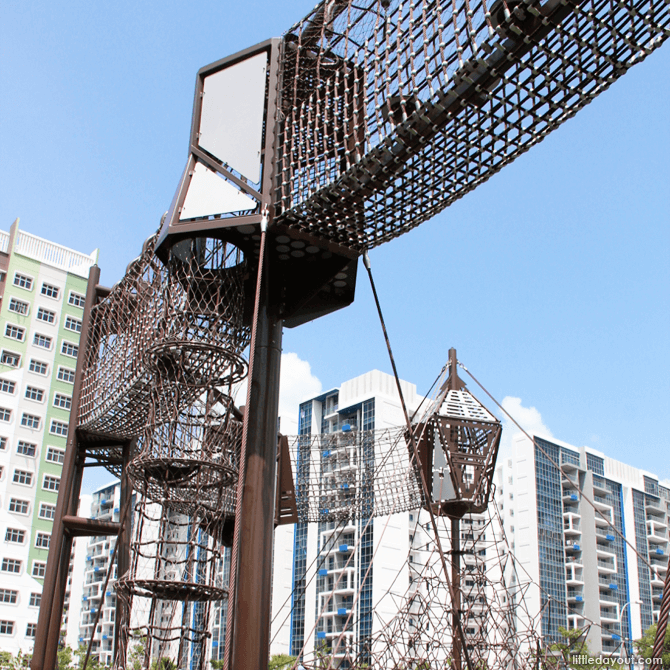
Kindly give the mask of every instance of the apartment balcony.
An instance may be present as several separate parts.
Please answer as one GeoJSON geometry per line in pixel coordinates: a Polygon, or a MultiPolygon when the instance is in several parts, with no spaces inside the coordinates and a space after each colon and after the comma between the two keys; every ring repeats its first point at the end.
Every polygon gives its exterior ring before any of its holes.
{"type": "Polygon", "coordinates": [[[618,590],[618,585],[613,577],[609,577],[599,576],[599,584],[601,589],[605,589],[614,591],[618,590]]]}
{"type": "Polygon", "coordinates": [[[651,585],[654,586],[661,586],[661,588],[664,584],[664,580],[656,571],[652,571],[651,578],[651,585]]]}
{"type": "Polygon", "coordinates": [[[666,506],[663,500],[647,497],[645,501],[645,508],[647,512],[651,512],[656,515],[661,515],[665,517],[666,511],[666,506]]]}
{"type": "Polygon", "coordinates": [[[609,601],[602,601],[601,599],[600,604],[601,604],[600,615],[601,622],[610,623],[619,623],[618,603],[609,601]],[[603,607],[603,605],[607,605],[607,607],[603,607]]]}
{"type": "Polygon", "coordinates": [[[611,559],[616,559],[616,553],[612,551],[611,546],[598,542],[596,544],[596,550],[597,556],[606,559],[613,558],[611,559]]]}
{"type": "Polygon", "coordinates": [[[668,539],[668,535],[667,526],[663,523],[655,519],[648,519],[646,520],[648,538],[658,542],[667,543],[668,539]]]}
{"type": "Polygon", "coordinates": [[[573,463],[568,462],[564,462],[560,464],[560,468],[563,474],[567,474],[575,476],[578,476],[578,473],[585,471],[580,466],[573,463]]]}
{"type": "Polygon", "coordinates": [[[607,515],[608,511],[611,519],[612,507],[605,497],[597,495],[593,495],[593,501],[595,508],[599,510],[607,515]]]}
{"type": "Polygon", "coordinates": [[[565,549],[566,553],[570,553],[572,556],[575,553],[582,551],[581,544],[575,540],[569,539],[565,541],[565,549]]]}
{"type": "Polygon", "coordinates": [[[569,588],[567,590],[567,599],[571,604],[580,603],[584,603],[584,594],[583,589],[569,588]]]}
{"type": "Polygon", "coordinates": [[[612,574],[617,572],[616,561],[615,557],[611,560],[606,560],[599,557],[597,562],[598,564],[598,572],[612,574]]]}
{"type": "Polygon", "coordinates": [[[584,582],[580,571],[575,571],[568,570],[566,573],[566,584],[568,587],[579,586],[583,586],[584,582]]]}
{"type": "Polygon", "coordinates": [[[603,528],[608,529],[612,527],[613,521],[612,508],[609,506],[595,505],[596,509],[595,518],[595,522],[596,528],[603,528]]]}
{"type": "Polygon", "coordinates": [[[568,630],[579,629],[583,629],[585,622],[585,620],[581,613],[569,612],[567,617],[568,623],[568,630]]]}
{"type": "Polygon", "coordinates": [[[596,535],[599,540],[608,542],[612,542],[616,540],[616,536],[613,530],[610,529],[596,528],[596,535]]]}

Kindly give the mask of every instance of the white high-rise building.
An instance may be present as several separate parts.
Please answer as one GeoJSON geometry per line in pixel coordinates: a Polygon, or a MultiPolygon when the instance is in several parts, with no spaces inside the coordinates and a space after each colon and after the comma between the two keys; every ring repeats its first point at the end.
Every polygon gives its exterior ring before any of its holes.
{"type": "Polygon", "coordinates": [[[501,459],[496,473],[498,502],[507,536],[530,585],[524,591],[525,607],[517,607],[517,627],[526,626],[524,610],[541,619],[541,631],[548,643],[559,640],[559,627],[586,629],[590,652],[628,656],[632,653],[631,641],[640,638],[643,632],[658,619],[663,586],[668,564],[668,527],[670,516],[670,485],[659,483],[657,476],[610,458],[588,447],[578,448],[558,440],[535,437],[535,443],[520,435],[514,440],[512,453],[501,459]]]}

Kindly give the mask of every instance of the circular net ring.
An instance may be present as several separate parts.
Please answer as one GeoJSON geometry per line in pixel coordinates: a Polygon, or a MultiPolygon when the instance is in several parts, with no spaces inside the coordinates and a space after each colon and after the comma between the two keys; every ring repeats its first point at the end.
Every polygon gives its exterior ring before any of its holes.
{"type": "Polygon", "coordinates": [[[188,601],[193,602],[216,601],[227,599],[228,593],[227,588],[181,581],[173,581],[165,579],[156,579],[120,578],[118,584],[118,590],[138,596],[169,601],[188,601]]]}
{"type": "Polygon", "coordinates": [[[226,348],[208,343],[169,340],[150,347],[146,352],[147,367],[155,373],[162,382],[170,382],[191,387],[224,386],[236,383],[246,378],[248,365],[242,356],[226,348]]]}

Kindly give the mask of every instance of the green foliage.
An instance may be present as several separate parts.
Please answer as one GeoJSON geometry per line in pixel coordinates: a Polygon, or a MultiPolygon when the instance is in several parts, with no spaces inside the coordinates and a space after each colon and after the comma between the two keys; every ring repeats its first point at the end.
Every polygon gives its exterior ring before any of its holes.
{"type": "Polygon", "coordinates": [[[73,651],[70,646],[66,646],[59,649],[57,653],[57,670],[74,670],[73,657],[73,651]]]}
{"type": "Polygon", "coordinates": [[[4,651],[0,651],[0,668],[8,668],[12,670],[20,670],[29,667],[32,654],[23,654],[20,650],[17,656],[15,656],[10,652],[4,651]]]}
{"type": "Polygon", "coordinates": [[[292,667],[297,659],[297,657],[284,654],[276,654],[271,657],[269,664],[269,670],[287,670],[292,667]]]}
{"type": "Polygon", "coordinates": [[[570,668],[576,670],[593,670],[593,661],[589,664],[588,659],[592,658],[586,640],[586,631],[579,629],[568,630],[559,626],[559,632],[564,640],[551,645],[546,653],[540,653],[538,659],[538,652],[532,652],[531,657],[531,667],[536,667],[542,670],[557,670],[565,668],[570,668]]]}
{"type": "Polygon", "coordinates": [[[210,660],[210,663],[213,669],[214,670],[219,670],[223,668],[224,666],[224,661],[222,660],[210,660]]]}
{"type": "Polygon", "coordinates": [[[177,670],[177,666],[175,662],[167,657],[163,657],[153,662],[151,666],[151,670],[177,670]]]}
{"type": "MultiPolygon", "coordinates": [[[[637,653],[648,661],[650,665],[649,667],[655,667],[651,665],[652,654],[657,630],[657,624],[654,624],[648,628],[640,639],[635,641],[634,644],[637,653]]],[[[666,628],[666,632],[662,652],[662,667],[666,668],[670,668],[670,625],[666,628]]]]}

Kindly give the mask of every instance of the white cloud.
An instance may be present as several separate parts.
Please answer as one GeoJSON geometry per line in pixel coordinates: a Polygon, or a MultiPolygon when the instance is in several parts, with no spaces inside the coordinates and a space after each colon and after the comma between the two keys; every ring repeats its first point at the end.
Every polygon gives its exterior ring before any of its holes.
{"type": "MultiPolygon", "coordinates": [[[[301,359],[295,352],[282,353],[281,360],[279,410],[281,433],[286,434],[296,434],[298,429],[298,411],[300,402],[317,395],[322,391],[322,382],[312,373],[310,363],[301,359]]],[[[233,396],[237,406],[246,404],[247,383],[245,379],[234,391],[233,396]]]]}
{"type": "MultiPolygon", "coordinates": [[[[532,436],[535,435],[539,437],[550,438],[554,437],[551,430],[544,424],[540,412],[534,407],[523,407],[521,398],[509,396],[506,396],[501,403],[503,407],[514,419],[522,428],[532,436]]],[[[510,453],[513,438],[517,435],[522,434],[515,424],[511,422],[507,416],[503,414],[503,434],[500,451],[501,455],[506,455],[510,453]]]]}

